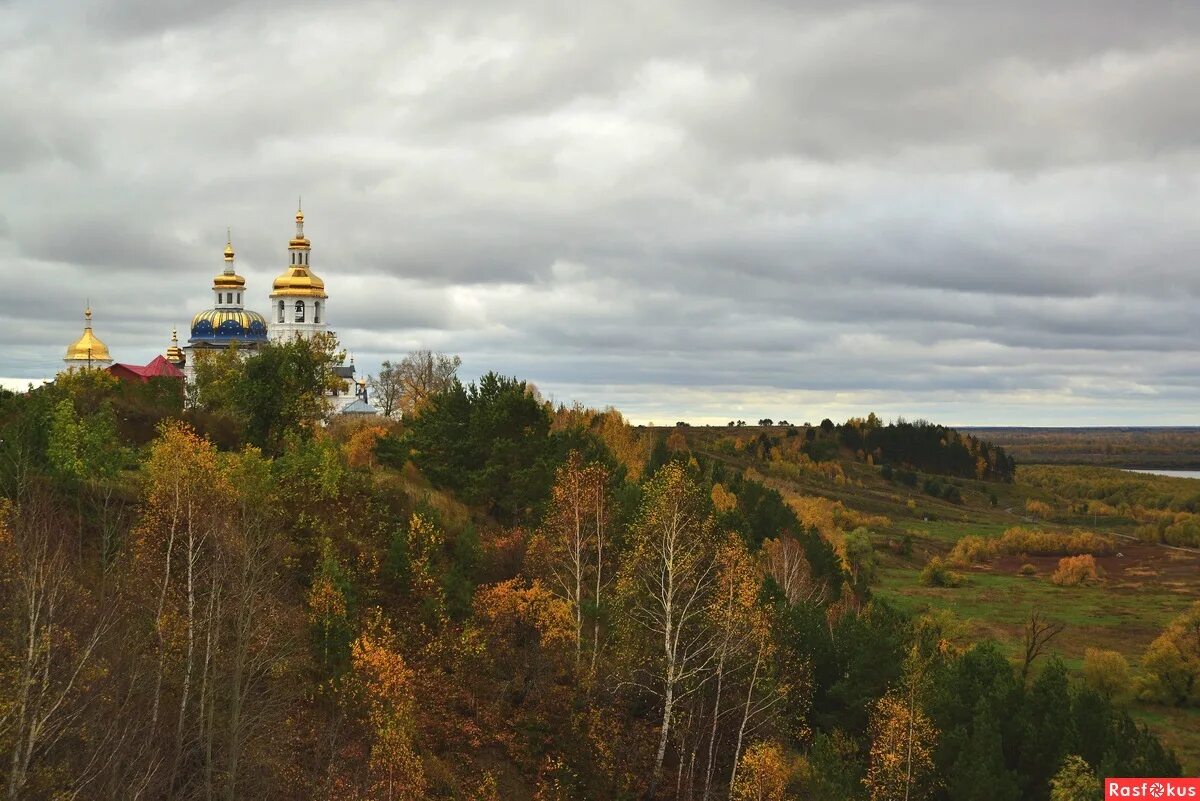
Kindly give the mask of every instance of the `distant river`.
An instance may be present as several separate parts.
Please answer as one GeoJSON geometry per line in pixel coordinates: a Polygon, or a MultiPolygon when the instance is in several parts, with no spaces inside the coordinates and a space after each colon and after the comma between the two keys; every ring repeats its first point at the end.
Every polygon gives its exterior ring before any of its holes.
{"type": "Polygon", "coordinates": [[[1127,469],[1128,472],[1142,473],[1149,474],[1183,478],[1200,479],[1200,470],[1184,470],[1162,469],[1127,469]]]}

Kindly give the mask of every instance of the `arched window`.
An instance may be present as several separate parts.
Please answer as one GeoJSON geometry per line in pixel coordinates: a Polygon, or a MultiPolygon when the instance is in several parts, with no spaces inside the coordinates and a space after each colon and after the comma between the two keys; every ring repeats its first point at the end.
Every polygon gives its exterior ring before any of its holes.
{"type": "Polygon", "coordinates": [[[237,294],[237,303],[241,304],[242,300],[242,293],[240,292],[238,293],[237,294]]]}
{"type": "Polygon", "coordinates": [[[277,322],[282,323],[285,321],[285,302],[281,299],[278,304],[278,309],[277,322]]]}
{"type": "Polygon", "coordinates": [[[305,321],[305,315],[304,302],[299,300],[295,304],[295,322],[301,323],[305,321]]]}
{"type": "Polygon", "coordinates": [[[319,301],[315,301],[313,314],[314,318],[313,323],[318,324],[321,322],[320,315],[321,310],[319,301]]]}

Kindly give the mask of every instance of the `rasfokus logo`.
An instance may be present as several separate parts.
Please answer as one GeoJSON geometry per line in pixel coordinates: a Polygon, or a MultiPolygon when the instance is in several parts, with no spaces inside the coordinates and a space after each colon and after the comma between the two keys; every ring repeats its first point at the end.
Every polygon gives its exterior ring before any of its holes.
{"type": "Polygon", "coordinates": [[[1106,778],[1104,782],[1105,794],[1105,801],[1116,799],[1200,799],[1200,778],[1106,778]]]}

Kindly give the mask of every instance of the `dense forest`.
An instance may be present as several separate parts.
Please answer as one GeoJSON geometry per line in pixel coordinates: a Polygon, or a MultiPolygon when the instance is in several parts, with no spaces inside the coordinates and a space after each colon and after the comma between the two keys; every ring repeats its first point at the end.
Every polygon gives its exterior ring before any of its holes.
{"type": "Polygon", "coordinates": [[[1003,446],[1021,463],[1081,465],[1098,465],[1131,468],[1149,468],[1200,469],[1200,427],[1136,427],[1030,428],[991,427],[971,429],[969,433],[1003,446]]]}
{"type": "MultiPolygon", "coordinates": [[[[760,800],[1083,799],[1096,797],[1102,775],[1178,776],[1179,761],[1102,689],[1072,681],[1062,661],[1041,654],[1039,621],[1032,617],[1026,659],[1014,663],[993,642],[963,642],[945,614],[908,614],[874,596],[848,536],[834,539],[800,523],[795,511],[767,482],[690,449],[684,437],[630,426],[617,411],[552,406],[525,382],[491,373],[465,385],[454,374],[458,361],[416,353],[376,379],[376,396],[394,391],[385,419],[329,420],[320,400],[334,362],[333,343],[300,342],[214,358],[187,399],[173,382],[121,383],[102,371],[75,372],[25,394],[0,394],[0,776],[9,799],[715,799],[760,800]]],[[[819,463],[821,441],[878,465],[1004,482],[1012,479],[1012,459],[985,442],[934,425],[859,421],[780,433],[748,445],[819,463]]]]}
{"type": "Polygon", "coordinates": [[[747,449],[762,460],[826,462],[847,456],[869,464],[884,466],[903,479],[915,479],[917,472],[943,476],[1011,482],[1015,473],[1015,462],[1003,449],[977,437],[925,421],[910,422],[901,419],[885,424],[874,413],[865,418],[853,418],[840,425],[826,418],[817,426],[807,425],[799,426],[762,420],[756,434],[748,443],[739,425],[732,425],[739,433],[726,439],[726,448],[747,449]]]}

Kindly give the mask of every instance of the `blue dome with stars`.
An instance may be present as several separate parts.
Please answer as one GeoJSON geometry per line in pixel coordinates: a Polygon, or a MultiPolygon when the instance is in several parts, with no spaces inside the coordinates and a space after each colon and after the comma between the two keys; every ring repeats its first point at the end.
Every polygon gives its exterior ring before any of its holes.
{"type": "Polygon", "coordinates": [[[256,312],[237,309],[211,309],[195,314],[191,324],[190,344],[213,345],[222,346],[235,343],[244,344],[265,344],[268,340],[267,322],[263,315],[256,312]]]}

